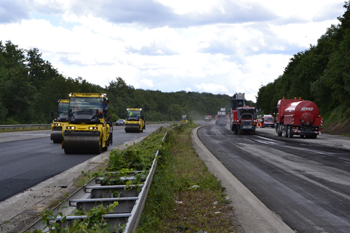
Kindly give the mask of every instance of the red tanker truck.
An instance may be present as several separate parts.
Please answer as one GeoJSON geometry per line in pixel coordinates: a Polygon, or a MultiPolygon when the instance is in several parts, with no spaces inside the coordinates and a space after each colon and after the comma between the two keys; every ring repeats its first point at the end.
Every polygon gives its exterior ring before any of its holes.
{"type": "Polygon", "coordinates": [[[282,136],[283,133],[285,137],[291,138],[295,135],[300,135],[300,137],[313,138],[317,139],[317,135],[321,134],[321,128],[323,125],[323,119],[319,114],[319,110],[316,104],[311,101],[299,99],[285,99],[283,96],[283,99],[279,100],[276,108],[277,112],[276,119],[276,131],[278,136],[282,136]]]}

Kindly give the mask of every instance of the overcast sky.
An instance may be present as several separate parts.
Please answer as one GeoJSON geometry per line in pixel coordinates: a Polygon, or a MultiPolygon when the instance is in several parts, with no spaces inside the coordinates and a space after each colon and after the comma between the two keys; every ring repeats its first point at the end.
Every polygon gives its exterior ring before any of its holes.
{"type": "Polygon", "coordinates": [[[0,0],[0,41],[9,41],[23,49],[38,48],[44,60],[48,60],[64,76],[74,78],[81,77],[91,83],[106,86],[117,77],[123,78],[128,85],[147,90],[159,90],[163,92],[190,91],[232,95],[237,92],[245,92],[247,99],[256,101],[255,97],[261,85],[265,85],[279,77],[293,55],[317,44],[317,40],[333,24],[338,25],[337,17],[344,13],[344,0],[176,0],[15,0],[0,0]]]}

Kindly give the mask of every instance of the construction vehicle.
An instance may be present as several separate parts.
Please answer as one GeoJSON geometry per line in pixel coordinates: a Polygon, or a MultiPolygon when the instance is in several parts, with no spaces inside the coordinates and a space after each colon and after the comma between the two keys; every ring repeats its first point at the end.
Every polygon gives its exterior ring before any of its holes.
{"type": "Polygon", "coordinates": [[[269,127],[274,128],[275,124],[274,121],[274,117],[271,115],[264,115],[262,118],[261,126],[262,128],[269,127]]]}
{"type": "Polygon", "coordinates": [[[225,126],[226,124],[226,109],[224,108],[220,108],[220,111],[217,112],[217,115],[215,115],[215,121],[216,125],[221,126],[225,126]]]}
{"type": "MultiPolygon", "coordinates": [[[[69,99],[62,99],[58,100],[58,117],[54,119],[52,125],[51,123],[51,127],[52,133],[51,131],[50,139],[55,143],[62,143],[63,139],[64,126],[68,121],[68,113],[69,103],[69,99]]],[[[51,111],[51,116],[54,117],[54,113],[55,112],[51,111]]]]}
{"type": "Polygon", "coordinates": [[[321,129],[323,125],[323,119],[319,114],[319,110],[317,106],[314,102],[306,100],[302,100],[301,97],[292,99],[285,99],[283,96],[283,99],[279,100],[275,109],[277,113],[276,120],[276,130],[278,137],[283,135],[288,138],[292,138],[294,134],[295,135],[300,135],[300,137],[312,138],[316,139],[317,135],[321,135],[321,129]]]}
{"type": "Polygon", "coordinates": [[[68,118],[69,122],[65,125],[64,136],[64,140],[62,143],[62,147],[66,154],[77,153],[92,153],[97,154],[107,150],[112,143],[113,139],[113,126],[109,119],[107,110],[106,101],[107,99],[106,94],[96,93],[69,93],[70,100],[68,114],[68,118]]]}
{"type": "Polygon", "coordinates": [[[245,94],[243,93],[236,93],[231,100],[231,112],[230,127],[234,134],[238,134],[240,135],[244,133],[248,133],[255,134],[255,130],[258,123],[256,111],[256,107],[250,107],[246,105],[245,94]]]}
{"type": "Polygon", "coordinates": [[[204,117],[204,121],[207,122],[211,122],[212,118],[212,116],[211,115],[207,115],[204,117]]]}
{"type": "Polygon", "coordinates": [[[125,132],[144,132],[142,131],[146,129],[145,124],[143,113],[143,112],[142,108],[128,108],[127,111],[127,117],[125,123],[125,132]]]}
{"type": "Polygon", "coordinates": [[[189,122],[188,117],[187,115],[182,115],[182,119],[181,122],[185,124],[187,124],[189,122]]]}

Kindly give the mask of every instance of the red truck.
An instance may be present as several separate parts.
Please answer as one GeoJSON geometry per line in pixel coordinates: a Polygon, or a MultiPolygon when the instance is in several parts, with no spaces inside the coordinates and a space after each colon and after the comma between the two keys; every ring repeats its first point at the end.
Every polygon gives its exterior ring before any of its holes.
{"type": "Polygon", "coordinates": [[[256,111],[256,107],[250,107],[246,105],[246,101],[244,95],[244,93],[236,93],[231,101],[231,114],[230,127],[234,134],[239,134],[239,135],[245,132],[253,134],[255,134],[255,130],[258,123],[256,111]]]}
{"type": "Polygon", "coordinates": [[[321,129],[323,125],[323,119],[319,114],[319,110],[317,106],[314,102],[306,100],[302,100],[299,96],[299,99],[285,99],[283,96],[283,99],[279,100],[275,109],[277,113],[276,118],[276,131],[278,136],[282,136],[284,134],[285,137],[291,138],[295,135],[300,135],[300,137],[312,138],[316,139],[317,135],[321,135],[321,129]]]}

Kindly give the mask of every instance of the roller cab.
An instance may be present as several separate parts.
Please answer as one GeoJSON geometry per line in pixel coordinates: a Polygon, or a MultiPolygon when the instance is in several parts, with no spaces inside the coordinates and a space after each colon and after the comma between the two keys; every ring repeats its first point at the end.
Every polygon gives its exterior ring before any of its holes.
{"type": "Polygon", "coordinates": [[[77,153],[82,153],[97,154],[107,150],[112,143],[112,125],[108,119],[107,113],[103,111],[105,94],[91,93],[72,93],[70,99],[70,104],[68,113],[69,117],[69,122],[65,125],[64,134],[64,140],[62,143],[62,147],[66,154],[77,153]]]}
{"type": "Polygon", "coordinates": [[[143,132],[143,131],[145,128],[145,123],[144,119],[143,112],[142,108],[128,108],[127,111],[127,117],[125,123],[125,132],[143,132]]]}
{"type": "MultiPolygon", "coordinates": [[[[61,143],[64,139],[64,130],[65,126],[68,122],[68,113],[69,103],[69,99],[61,99],[63,100],[58,100],[58,117],[54,119],[52,124],[51,125],[51,130],[52,130],[50,138],[54,143],[61,143]]],[[[52,111],[52,116],[53,118],[54,114],[52,111]]]]}

